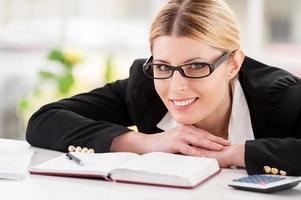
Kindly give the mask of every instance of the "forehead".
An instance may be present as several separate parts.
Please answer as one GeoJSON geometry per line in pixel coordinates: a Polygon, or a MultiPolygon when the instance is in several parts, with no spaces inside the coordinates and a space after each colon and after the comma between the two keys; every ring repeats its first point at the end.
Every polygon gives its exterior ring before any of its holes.
{"type": "Polygon", "coordinates": [[[167,60],[166,61],[172,60],[176,62],[180,62],[194,57],[199,57],[210,60],[210,58],[220,54],[221,51],[206,44],[198,40],[193,39],[188,37],[170,36],[160,36],[154,40],[152,52],[154,60],[155,59],[167,60]]]}

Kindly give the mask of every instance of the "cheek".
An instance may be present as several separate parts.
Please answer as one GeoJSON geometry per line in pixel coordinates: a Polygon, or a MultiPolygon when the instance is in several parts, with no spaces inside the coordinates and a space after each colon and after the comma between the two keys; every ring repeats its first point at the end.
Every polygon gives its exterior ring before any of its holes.
{"type": "Polygon", "coordinates": [[[217,73],[212,76],[209,76],[207,81],[208,85],[207,83],[203,89],[205,95],[206,94],[204,97],[208,102],[210,104],[218,104],[224,96],[228,88],[228,83],[225,73],[217,73]]]}
{"type": "Polygon", "coordinates": [[[201,114],[204,118],[204,115],[208,115],[206,113],[210,112],[215,106],[217,101],[218,101],[220,94],[219,96],[220,91],[218,82],[215,80],[204,79],[199,83],[191,88],[194,91],[195,95],[199,97],[198,101],[196,103],[195,109],[195,113],[201,114]]]}
{"type": "Polygon", "coordinates": [[[225,94],[226,89],[224,80],[220,80],[217,79],[213,80],[208,81],[208,83],[207,84],[203,86],[201,90],[198,90],[199,95],[200,93],[201,98],[199,103],[203,104],[202,105],[202,108],[205,108],[210,110],[217,106],[223,98],[225,94]]]}
{"type": "Polygon", "coordinates": [[[183,123],[186,124],[192,124],[197,123],[202,120],[204,119],[212,113],[217,111],[218,108],[223,105],[226,95],[227,97],[228,86],[225,77],[219,76],[212,77],[212,78],[205,79],[196,86],[193,87],[193,91],[199,96],[199,99],[194,107],[195,108],[190,111],[192,112],[182,113],[175,113],[174,117],[175,116],[177,116],[178,121],[183,123]]]}
{"type": "Polygon", "coordinates": [[[163,101],[167,96],[168,92],[168,85],[166,84],[164,84],[164,80],[154,80],[154,83],[155,89],[158,94],[163,101]]]}

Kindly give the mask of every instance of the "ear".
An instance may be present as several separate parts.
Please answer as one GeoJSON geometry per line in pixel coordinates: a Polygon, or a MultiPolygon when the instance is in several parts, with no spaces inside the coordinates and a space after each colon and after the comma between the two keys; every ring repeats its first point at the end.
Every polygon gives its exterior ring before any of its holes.
{"type": "Polygon", "coordinates": [[[230,70],[228,75],[229,79],[230,80],[234,78],[238,73],[240,69],[245,57],[243,51],[239,49],[235,51],[234,51],[231,56],[230,59],[230,70]]]}

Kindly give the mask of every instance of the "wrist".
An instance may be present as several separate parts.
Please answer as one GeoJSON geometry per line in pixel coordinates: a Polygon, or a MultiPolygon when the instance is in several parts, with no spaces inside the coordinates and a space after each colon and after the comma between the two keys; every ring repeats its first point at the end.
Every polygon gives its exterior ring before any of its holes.
{"type": "Polygon", "coordinates": [[[147,145],[145,145],[146,136],[147,135],[139,132],[131,131],[129,132],[127,132],[114,138],[111,145],[110,151],[115,152],[132,152],[140,154],[147,153],[147,148],[146,150],[147,145]]]}
{"type": "Polygon", "coordinates": [[[245,145],[243,144],[238,144],[236,145],[232,145],[232,149],[231,152],[232,150],[231,157],[232,159],[229,160],[233,161],[229,164],[232,165],[240,167],[245,167],[244,154],[245,156],[245,145]]]}

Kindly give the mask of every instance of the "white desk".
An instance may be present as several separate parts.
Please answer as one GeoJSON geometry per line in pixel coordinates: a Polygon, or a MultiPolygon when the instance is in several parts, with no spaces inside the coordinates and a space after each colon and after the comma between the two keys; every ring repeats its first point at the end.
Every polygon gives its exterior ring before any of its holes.
{"type": "MultiPolygon", "coordinates": [[[[25,180],[19,181],[6,180],[0,179],[0,199],[7,200],[36,200],[59,199],[86,200],[95,199],[99,200],[103,199],[107,200],[124,199],[135,200],[160,199],[164,200],[169,199],[176,200],[180,199],[187,200],[192,199],[215,200],[258,200],[262,199],[266,200],[273,199],[282,200],[301,199],[301,186],[300,184],[293,189],[273,194],[265,194],[236,190],[227,186],[227,183],[234,178],[240,177],[247,174],[245,170],[229,169],[223,169],[221,173],[198,187],[192,190],[159,187],[117,183],[114,183],[98,180],[59,177],[35,175],[28,174],[25,180]]],[[[36,152],[32,160],[31,165],[35,165],[57,156],[61,153],[58,152],[37,148],[33,148],[36,152]]]]}

